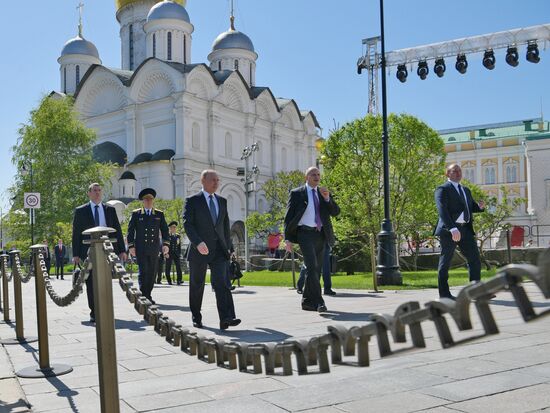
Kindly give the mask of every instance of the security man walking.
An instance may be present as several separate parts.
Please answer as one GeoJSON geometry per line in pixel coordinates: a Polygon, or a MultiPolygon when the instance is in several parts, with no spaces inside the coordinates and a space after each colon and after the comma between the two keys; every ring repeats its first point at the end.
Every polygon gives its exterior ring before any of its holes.
{"type": "Polygon", "coordinates": [[[175,264],[177,276],[177,285],[181,285],[183,283],[182,279],[182,275],[180,259],[181,255],[181,236],[176,233],[178,224],[175,220],[169,223],[169,228],[170,234],[169,239],[170,243],[169,248],[169,254],[166,259],[165,266],[165,275],[169,285],[172,283],[171,278],[171,272],[172,262],[175,264]]]}
{"type": "Polygon", "coordinates": [[[151,295],[157,271],[159,248],[159,232],[163,242],[162,254],[167,254],[169,250],[168,228],[163,211],[154,208],[153,203],[156,196],[156,191],[151,188],[145,188],[139,194],[139,199],[143,201],[143,207],[133,211],[128,227],[128,231],[127,240],[130,254],[136,257],[139,269],[138,283],[143,296],[147,298],[154,304],[151,295]]]}

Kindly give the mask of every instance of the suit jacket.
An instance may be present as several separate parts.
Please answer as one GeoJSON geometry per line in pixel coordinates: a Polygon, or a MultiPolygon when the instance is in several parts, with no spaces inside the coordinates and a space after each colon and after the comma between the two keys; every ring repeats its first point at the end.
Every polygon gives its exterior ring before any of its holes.
{"type": "Polygon", "coordinates": [[[63,243],[60,249],[59,246],[59,244],[56,244],[54,248],[54,254],[57,262],[58,261],[62,261],[64,258],[66,254],[66,247],[63,243]]]}
{"type": "MultiPolygon", "coordinates": [[[[73,256],[78,257],[82,260],[88,256],[89,245],[83,243],[83,241],[91,238],[87,235],[83,235],[82,232],[88,229],[96,227],[90,203],[89,202],[76,208],[74,214],[73,223],[72,242],[73,256]]],[[[125,245],[119,221],[114,207],[102,203],[105,215],[106,222],[106,226],[115,229],[115,235],[117,242],[113,244],[114,249],[117,254],[125,251],[125,245]]]]}
{"type": "MultiPolygon", "coordinates": [[[[463,197],[458,192],[450,181],[448,181],[437,188],[435,192],[435,199],[436,205],[439,215],[439,219],[434,231],[434,235],[440,236],[444,231],[448,231],[452,228],[457,226],[456,221],[460,215],[465,210],[466,204],[463,197]]],[[[483,211],[475,201],[473,200],[471,192],[468,188],[461,185],[465,193],[467,200],[470,213],[470,220],[467,226],[473,230],[473,213],[481,212],[483,211]]]]}
{"type": "Polygon", "coordinates": [[[150,255],[154,255],[159,254],[159,250],[162,251],[162,246],[165,245],[169,246],[169,232],[166,220],[163,211],[153,208],[151,215],[147,215],[144,208],[139,208],[133,211],[128,227],[127,239],[129,248],[135,247],[137,257],[145,254],[150,255]],[[159,233],[163,241],[159,244],[159,233]]]}
{"type": "MultiPolygon", "coordinates": [[[[298,224],[308,206],[308,202],[307,185],[291,190],[284,222],[285,240],[295,243],[298,243],[297,234],[298,224]]],[[[340,209],[331,194],[328,202],[324,200],[317,187],[317,194],[319,199],[320,213],[322,225],[329,245],[334,246],[335,240],[333,229],[330,217],[336,216],[340,213],[340,209]]]]}
{"type": "Polygon", "coordinates": [[[208,205],[202,191],[186,199],[183,217],[183,225],[190,242],[186,257],[190,261],[194,260],[206,262],[212,261],[215,257],[217,242],[219,242],[224,252],[224,257],[229,260],[230,254],[233,250],[230,234],[230,226],[227,208],[227,200],[219,195],[215,194],[219,208],[218,217],[216,223],[213,223],[208,205]],[[196,247],[202,242],[205,242],[209,250],[209,254],[205,255],[200,254],[196,247]]]}

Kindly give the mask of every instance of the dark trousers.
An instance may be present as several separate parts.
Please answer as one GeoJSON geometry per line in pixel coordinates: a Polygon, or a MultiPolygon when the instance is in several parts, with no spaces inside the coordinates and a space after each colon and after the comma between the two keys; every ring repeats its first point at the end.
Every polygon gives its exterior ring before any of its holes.
{"type": "Polygon", "coordinates": [[[449,275],[448,273],[454,252],[457,246],[466,258],[468,263],[469,277],[470,281],[479,281],[481,273],[481,264],[479,251],[473,231],[470,226],[459,226],[458,228],[461,234],[461,238],[458,243],[454,242],[450,232],[446,231],[440,235],[441,254],[439,259],[438,272],[438,284],[440,297],[449,297],[450,293],[448,281],[449,275]]]}
{"type": "Polygon", "coordinates": [[[306,269],[306,275],[302,298],[302,304],[316,307],[324,303],[321,292],[320,279],[320,274],[323,262],[323,258],[326,242],[323,231],[305,229],[299,227],[297,233],[298,243],[302,252],[306,269]]]}
{"type": "MultiPolygon", "coordinates": [[[[86,288],[88,304],[90,311],[90,317],[91,317],[95,318],[94,301],[93,280],[92,276],[94,272],[90,271],[88,278],[86,280],[86,288]]],[[[84,271],[84,269],[81,270],[84,271]]]]}
{"type": "Polygon", "coordinates": [[[151,293],[154,286],[155,276],[157,272],[158,260],[158,254],[139,254],[137,257],[137,261],[139,269],[138,281],[141,292],[144,297],[151,299],[151,293]]]}
{"type": "Polygon", "coordinates": [[[193,322],[202,322],[201,310],[205,284],[205,279],[207,267],[209,267],[211,272],[211,283],[216,296],[217,308],[220,321],[228,320],[236,318],[234,304],[231,292],[231,285],[228,274],[228,260],[220,249],[214,256],[211,262],[206,262],[193,260],[189,261],[190,273],[190,297],[189,299],[193,322]]]}
{"type": "Polygon", "coordinates": [[[169,255],[165,262],[165,275],[168,282],[169,283],[171,283],[171,273],[172,263],[174,263],[176,268],[177,278],[177,283],[181,283],[182,281],[182,273],[181,268],[180,257],[178,256],[171,257],[173,256],[169,255]]]}
{"type": "Polygon", "coordinates": [[[64,271],[63,262],[62,258],[61,260],[56,259],[55,271],[56,277],[59,277],[60,274],[62,279],[64,278],[64,271]]]}
{"type": "MultiPolygon", "coordinates": [[[[332,290],[331,271],[331,267],[330,256],[331,248],[327,243],[323,256],[322,274],[323,282],[323,288],[325,292],[332,290]]],[[[307,270],[305,265],[302,265],[300,272],[299,278],[297,282],[297,289],[302,290],[304,286],[307,270]]]]}
{"type": "MultiPolygon", "coordinates": [[[[163,271],[163,266],[165,261],[164,257],[165,256],[161,253],[158,258],[158,263],[156,271],[157,275],[156,276],[156,283],[160,284],[162,279],[163,271]]],[[[168,279],[168,283],[171,284],[171,282],[169,278],[168,279]]]]}

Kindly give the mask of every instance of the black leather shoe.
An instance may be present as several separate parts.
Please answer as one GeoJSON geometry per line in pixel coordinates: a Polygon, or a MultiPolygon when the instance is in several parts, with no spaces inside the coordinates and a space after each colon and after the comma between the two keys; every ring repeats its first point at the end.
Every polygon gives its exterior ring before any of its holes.
{"type": "Polygon", "coordinates": [[[331,289],[330,290],[326,290],[324,291],[324,295],[331,296],[335,296],[337,293],[331,289]]]}
{"type": "Polygon", "coordinates": [[[220,330],[227,330],[230,325],[230,320],[222,320],[224,321],[220,321],[220,330]]]}
{"type": "Polygon", "coordinates": [[[241,323],[241,319],[235,318],[236,319],[229,320],[229,325],[232,326],[236,326],[240,324],[241,323]]]}
{"type": "Polygon", "coordinates": [[[95,317],[91,316],[90,317],[89,322],[91,323],[95,323],[95,317]]]}
{"type": "Polygon", "coordinates": [[[321,305],[318,305],[317,310],[319,313],[325,312],[327,311],[327,307],[323,304],[319,304],[321,305]]]}
{"type": "Polygon", "coordinates": [[[193,326],[196,328],[203,328],[203,325],[201,321],[195,321],[197,322],[193,322],[193,326]]]}
{"type": "Polygon", "coordinates": [[[317,307],[310,305],[306,304],[302,304],[302,310],[307,311],[317,311],[317,307]]]}
{"type": "Polygon", "coordinates": [[[177,284],[178,286],[183,284],[183,282],[177,282],[177,284]]]}
{"type": "Polygon", "coordinates": [[[299,294],[303,294],[303,290],[301,289],[297,289],[296,293],[297,292],[299,294]]]}

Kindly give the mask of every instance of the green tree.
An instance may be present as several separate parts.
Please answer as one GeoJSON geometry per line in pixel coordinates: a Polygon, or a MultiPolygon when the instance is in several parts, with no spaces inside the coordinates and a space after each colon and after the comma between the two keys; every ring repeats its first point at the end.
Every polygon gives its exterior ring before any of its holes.
{"type": "MultiPolygon", "coordinates": [[[[23,192],[41,192],[41,208],[34,211],[36,216],[34,228],[35,241],[46,239],[53,243],[55,237],[67,232],[59,230],[59,225],[71,223],[74,207],[87,201],[87,187],[92,182],[98,182],[105,188],[109,184],[113,169],[108,165],[97,163],[92,157],[92,151],[96,138],[95,133],[81,122],[73,108],[73,100],[69,97],[63,99],[44,97],[37,108],[31,112],[28,122],[20,127],[18,142],[12,149],[12,163],[20,170],[32,166],[32,189],[30,174],[18,174],[10,191],[13,200],[12,211],[21,211],[23,207],[23,192]]],[[[30,225],[28,217],[19,212],[10,217],[8,230],[12,239],[30,243],[30,225]]]]}
{"type": "Polygon", "coordinates": [[[304,184],[305,180],[305,171],[299,171],[295,170],[290,172],[278,172],[275,177],[267,181],[262,187],[267,201],[270,206],[269,210],[265,213],[254,212],[250,214],[246,222],[247,227],[250,234],[254,234],[259,237],[264,237],[268,235],[274,227],[278,228],[281,233],[283,232],[283,223],[290,190],[304,184]]]}
{"type": "MultiPolygon", "coordinates": [[[[384,216],[383,199],[382,120],[380,116],[369,115],[363,118],[355,120],[332,132],[322,147],[322,160],[324,168],[324,180],[336,197],[342,211],[335,223],[336,234],[340,241],[353,242],[356,250],[369,244],[369,235],[378,233],[384,216]]],[[[425,229],[434,223],[437,216],[435,211],[433,192],[440,182],[445,165],[444,143],[435,130],[413,116],[402,114],[398,115],[392,114],[389,118],[390,194],[391,216],[395,232],[410,239],[424,237],[425,229]]],[[[347,253],[351,255],[354,251],[348,249],[347,253]]]]}

